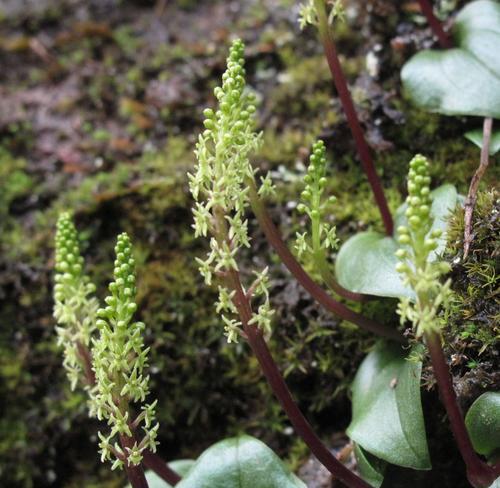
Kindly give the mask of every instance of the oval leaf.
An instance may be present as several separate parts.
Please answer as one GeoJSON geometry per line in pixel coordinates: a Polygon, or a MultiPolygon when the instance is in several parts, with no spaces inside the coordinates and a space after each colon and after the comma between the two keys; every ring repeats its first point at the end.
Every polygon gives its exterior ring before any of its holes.
{"type": "Polygon", "coordinates": [[[472,405],[467,413],[465,421],[474,448],[478,453],[488,457],[493,456],[500,450],[500,392],[488,392],[481,395],[472,405]]]}
{"type": "Polygon", "coordinates": [[[340,249],[335,264],[335,271],[338,282],[345,288],[354,292],[378,296],[393,297],[414,297],[412,290],[404,286],[398,273],[395,268],[398,262],[395,253],[399,246],[395,239],[376,232],[362,232],[349,239],[340,249]]]}
{"type": "Polygon", "coordinates": [[[292,473],[288,469],[273,451],[259,440],[249,436],[241,436],[235,438],[227,439],[217,443],[206,450],[198,459],[185,478],[178,484],[176,488],[306,488],[305,484],[292,473]]]}
{"type": "MultiPolygon", "coordinates": [[[[396,239],[376,232],[363,232],[352,237],[343,244],[336,258],[335,271],[338,282],[344,287],[352,291],[371,295],[397,298],[404,297],[413,298],[414,294],[412,290],[404,286],[398,273],[395,268],[398,261],[394,253],[400,246],[396,239]]],[[[432,191],[431,195],[433,200],[431,210],[434,221],[431,231],[438,228],[443,231],[443,235],[440,239],[438,247],[430,257],[434,258],[444,250],[446,239],[445,235],[448,215],[461,200],[454,186],[447,184],[432,191]]],[[[405,215],[406,203],[398,208],[395,217],[395,228],[407,224],[405,215]]]]}
{"type": "MultiPolygon", "coordinates": [[[[182,460],[176,460],[169,463],[168,464],[169,467],[182,477],[184,477],[195,463],[195,460],[189,460],[186,459],[182,460]]],[[[148,469],[145,473],[146,479],[148,483],[149,488],[172,488],[172,485],[166,482],[155,473],[148,469]]],[[[126,488],[132,488],[130,484],[126,484],[126,488]]]]}
{"type": "Polygon", "coordinates": [[[358,470],[362,478],[368,483],[375,488],[380,488],[384,479],[384,474],[387,463],[375,457],[363,449],[356,442],[354,445],[354,453],[357,463],[358,470]]]}
{"type": "MultiPolygon", "coordinates": [[[[482,148],[483,140],[483,131],[479,129],[473,130],[466,133],[464,135],[466,138],[480,148],[482,148]]],[[[500,130],[492,132],[489,147],[489,154],[492,156],[496,154],[500,149],[500,130]]]]}
{"type": "Polygon", "coordinates": [[[478,0],[467,5],[457,16],[453,30],[457,48],[444,51],[426,50],[417,54],[404,65],[401,75],[405,91],[416,105],[429,111],[452,115],[473,115],[500,118],[500,65],[497,60],[500,49],[500,4],[491,0],[478,0]]]}
{"type": "Polygon", "coordinates": [[[358,370],[352,386],[353,398],[353,417],[347,431],[350,438],[368,452],[381,459],[390,463],[415,469],[426,470],[431,468],[428,450],[420,396],[421,362],[408,361],[400,346],[389,344],[379,344],[365,359],[358,370]]]}

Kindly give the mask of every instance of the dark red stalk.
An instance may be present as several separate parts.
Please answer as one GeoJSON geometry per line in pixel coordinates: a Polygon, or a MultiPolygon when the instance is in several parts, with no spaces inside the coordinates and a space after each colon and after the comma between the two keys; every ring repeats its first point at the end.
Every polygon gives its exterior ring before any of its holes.
{"type": "MultiPolygon", "coordinates": [[[[167,463],[158,455],[147,449],[143,452],[143,464],[148,468],[155,472],[158,476],[168,483],[174,486],[181,480],[180,476],[168,467],[167,463]]],[[[87,347],[77,341],[77,346],[80,357],[83,363],[83,367],[86,380],[89,386],[95,386],[95,374],[92,368],[92,361],[91,354],[87,347]]],[[[127,475],[129,474],[127,470],[127,475]]]]}
{"type": "Polygon", "coordinates": [[[470,483],[477,488],[484,488],[489,487],[500,474],[500,470],[498,465],[494,468],[488,465],[480,459],[473,449],[465,424],[462,414],[458,405],[456,395],[453,386],[448,365],[445,358],[441,344],[441,338],[439,334],[435,333],[427,333],[425,336],[430,355],[435,376],[439,389],[441,400],[444,405],[448,415],[452,431],[458,447],[467,468],[467,476],[470,483]]]}
{"type": "Polygon", "coordinates": [[[432,30],[439,41],[440,45],[443,49],[448,49],[454,46],[452,42],[447,34],[444,30],[440,21],[436,17],[433,12],[433,8],[429,0],[418,0],[423,14],[424,14],[432,30]]]}
{"type": "Polygon", "coordinates": [[[385,229],[387,235],[392,236],[393,232],[393,221],[380,180],[376,172],[374,163],[362,129],[339,61],[335,44],[328,23],[324,0],[315,0],[315,5],[318,17],[318,24],[320,39],[323,45],[324,51],[332,76],[337,91],[339,96],[353,137],[355,142],[358,154],[363,166],[364,171],[369,181],[377,204],[382,217],[385,229]]]}
{"type": "MultiPolygon", "coordinates": [[[[124,462],[124,467],[128,478],[133,488],[149,488],[148,482],[145,477],[144,470],[140,464],[136,466],[132,465],[129,465],[127,459],[124,462]]],[[[120,435],[120,443],[125,453],[127,453],[127,448],[131,449],[134,445],[135,441],[132,437],[129,437],[124,435],[120,435]]]]}
{"type": "Polygon", "coordinates": [[[174,471],[157,455],[146,449],[143,453],[143,462],[145,466],[153,471],[160,477],[165,481],[174,487],[182,478],[174,471]]]}
{"type": "Polygon", "coordinates": [[[320,304],[328,310],[334,313],[343,319],[351,322],[359,327],[392,340],[405,344],[405,339],[397,330],[387,327],[372,320],[350,309],[341,303],[335,300],[321,287],[313,281],[293,255],[283,241],[278,230],[267,213],[258,196],[254,182],[249,182],[251,207],[268,241],[275,250],[281,259],[283,263],[306,291],[320,304]]]}
{"type": "Polygon", "coordinates": [[[238,273],[234,271],[229,273],[228,281],[231,289],[236,290],[234,302],[238,310],[247,340],[258,361],[267,380],[273,392],[279,401],[297,433],[303,440],[317,458],[330,472],[334,476],[351,488],[371,488],[368,484],[338,461],[316,434],[296,404],[281,374],[274,361],[260,330],[254,326],[248,323],[252,316],[252,312],[250,303],[242,288],[238,273]]]}

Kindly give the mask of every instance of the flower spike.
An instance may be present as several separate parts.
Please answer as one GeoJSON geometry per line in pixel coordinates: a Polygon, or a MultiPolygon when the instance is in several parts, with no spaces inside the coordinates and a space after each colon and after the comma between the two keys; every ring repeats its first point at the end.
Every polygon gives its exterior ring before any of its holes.
{"type": "Polygon", "coordinates": [[[431,213],[432,200],[430,194],[430,187],[429,162],[423,155],[416,155],[410,163],[410,168],[408,176],[408,193],[406,214],[408,225],[398,227],[399,242],[407,247],[398,250],[396,254],[400,261],[396,269],[403,277],[403,283],[413,289],[416,297],[414,303],[407,299],[402,299],[397,309],[402,321],[408,320],[413,323],[418,337],[427,332],[440,332],[441,325],[437,316],[439,308],[448,304],[451,296],[451,281],[447,280],[444,284],[439,280],[451,270],[448,263],[441,261],[430,261],[430,255],[438,246],[437,240],[442,234],[441,230],[437,229],[431,231],[433,220],[431,213]]]}
{"type": "Polygon", "coordinates": [[[136,292],[135,261],[132,255],[132,245],[127,233],[119,235],[115,249],[116,257],[114,264],[114,280],[109,286],[110,295],[105,298],[107,306],[98,310],[97,326],[100,334],[98,339],[93,339],[93,366],[96,377],[96,386],[92,393],[91,413],[95,414],[100,419],[106,420],[111,429],[108,435],[100,433],[101,458],[114,461],[113,468],[120,467],[126,462],[129,466],[141,464],[142,452],[147,448],[155,452],[158,424],[155,420],[155,402],[149,405],[141,405],[142,412],[134,421],[130,415],[130,408],[134,403],[143,404],[149,392],[149,377],[143,372],[147,366],[147,356],[150,349],[144,347],[142,335],[146,326],[141,322],[134,322],[132,318],[137,308],[135,301],[136,292]],[[117,449],[110,449],[116,440],[124,436],[133,439],[131,447],[126,446],[119,456],[116,455],[117,449]],[[141,424],[144,435],[141,441],[135,440],[133,431],[141,424]]]}
{"type": "MultiPolygon", "coordinates": [[[[261,134],[254,131],[255,97],[246,90],[244,62],[244,43],[238,39],[232,43],[227,61],[227,68],[222,78],[222,86],[215,88],[214,93],[219,103],[219,110],[205,109],[205,130],[199,137],[195,153],[198,161],[195,173],[189,176],[191,192],[196,203],[193,209],[195,236],[210,236],[210,251],[206,259],[197,259],[200,271],[207,285],[211,284],[214,277],[223,277],[238,270],[236,255],[241,248],[251,246],[245,214],[250,204],[248,180],[254,181],[254,171],[249,160],[249,154],[261,145],[261,134]]],[[[224,284],[219,287],[219,298],[216,304],[216,310],[221,316],[228,342],[237,342],[241,332],[242,323],[237,317],[233,301],[235,291],[224,284]]],[[[273,312],[270,307],[266,276],[263,272],[258,278],[259,284],[251,288],[256,296],[261,296],[263,301],[249,322],[268,332],[273,312]]],[[[270,178],[265,177],[262,194],[272,194],[273,188],[270,178]]]]}
{"type": "Polygon", "coordinates": [[[64,365],[73,391],[81,380],[85,371],[85,358],[81,357],[80,347],[87,349],[95,326],[98,303],[94,295],[95,287],[83,270],[84,260],[80,253],[77,231],[68,212],[64,212],[59,217],[57,224],[55,257],[54,316],[57,322],[58,345],[64,348],[64,365]]]}

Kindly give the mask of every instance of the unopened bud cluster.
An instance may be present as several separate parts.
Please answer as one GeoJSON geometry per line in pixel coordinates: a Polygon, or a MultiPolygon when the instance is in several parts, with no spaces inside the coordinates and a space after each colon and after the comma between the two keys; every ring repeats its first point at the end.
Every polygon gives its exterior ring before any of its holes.
{"type": "Polygon", "coordinates": [[[114,265],[114,280],[109,286],[110,294],[105,300],[107,306],[98,310],[97,327],[99,331],[99,337],[93,340],[93,366],[96,377],[96,385],[92,397],[92,413],[107,421],[111,431],[106,435],[99,432],[101,460],[114,460],[113,469],[121,467],[125,461],[132,465],[138,465],[142,459],[142,453],[145,449],[156,450],[156,440],[159,424],[155,422],[155,402],[150,405],[143,404],[149,392],[149,376],[144,375],[149,349],[144,347],[142,335],[146,326],[141,322],[134,322],[132,318],[137,308],[135,301],[136,291],[135,262],[132,253],[132,247],[128,234],[120,234],[115,248],[116,258],[114,265]],[[135,440],[133,447],[123,450],[118,443],[119,436],[134,437],[134,430],[140,427],[143,429],[142,440],[135,440]],[[130,407],[132,403],[141,403],[142,413],[136,418],[130,418],[130,407]]]}
{"type": "MultiPolygon", "coordinates": [[[[214,276],[222,276],[230,272],[238,271],[236,256],[239,249],[250,245],[245,214],[249,204],[249,192],[248,183],[254,181],[254,172],[249,160],[250,153],[260,147],[262,134],[257,134],[254,129],[255,97],[246,91],[244,60],[244,44],[240,39],[233,41],[227,61],[227,68],[222,78],[222,86],[215,88],[214,92],[219,106],[217,110],[208,109],[204,111],[204,123],[205,129],[199,137],[195,153],[198,161],[195,173],[189,176],[191,192],[195,201],[193,209],[195,236],[212,236],[210,240],[210,251],[206,259],[197,259],[200,272],[209,286],[212,282],[214,276]]],[[[226,334],[229,342],[236,342],[240,332],[241,322],[232,316],[236,311],[232,302],[233,292],[222,286],[219,289],[219,299],[216,306],[224,321],[226,334]]],[[[255,293],[263,295],[265,300],[252,320],[259,326],[267,328],[271,312],[267,297],[266,280],[262,279],[259,286],[255,287],[255,293]]],[[[273,186],[268,177],[263,180],[260,195],[272,194],[273,186]]]]}
{"type": "Polygon", "coordinates": [[[334,196],[327,198],[323,197],[324,192],[327,181],[326,176],[326,149],[323,141],[319,140],[313,146],[307,173],[304,178],[305,188],[301,195],[301,202],[297,207],[300,212],[308,215],[311,222],[311,235],[309,239],[306,232],[302,233],[297,233],[296,249],[299,257],[304,257],[308,255],[313,255],[321,249],[333,249],[337,247],[338,241],[336,234],[336,228],[326,222],[327,208],[337,200],[334,196]]]}
{"type": "Polygon", "coordinates": [[[443,284],[440,279],[451,269],[448,263],[440,261],[431,261],[432,254],[438,246],[438,241],[442,233],[439,229],[431,230],[433,222],[431,211],[432,202],[430,191],[429,161],[423,156],[417,155],[412,159],[408,176],[408,191],[406,215],[408,225],[398,227],[399,243],[404,246],[395,253],[400,261],[396,268],[403,276],[403,282],[415,292],[415,302],[408,299],[401,299],[398,310],[402,322],[408,320],[413,323],[417,336],[421,335],[426,332],[440,331],[441,325],[437,315],[441,307],[448,306],[451,293],[449,279],[443,284]]]}
{"type": "Polygon", "coordinates": [[[91,335],[95,328],[96,314],[98,307],[98,302],[93,295],[95,288],[83,271],[84,260],[80,253],[78,235],[69,213],[65,212],[60,215],[57,225],[55,256],[54,316],[57,322],[58,345],[63,347],[64,353],[64,359],[63,363],[73,390],[81,379],[84,369],[78,348],[78,344],[85,347],[89,346],[91,335]]]}

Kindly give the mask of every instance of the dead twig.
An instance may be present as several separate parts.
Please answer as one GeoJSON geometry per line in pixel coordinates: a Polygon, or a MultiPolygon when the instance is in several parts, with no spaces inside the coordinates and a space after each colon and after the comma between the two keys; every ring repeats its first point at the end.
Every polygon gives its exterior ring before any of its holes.
{"type": "Polygon", "coordinates": [[[473,211],[476,203],[479,184],[489,164],[489,149],[492,130],[492,118],[485,118],[483,125],[483,139],[480,157],[480,163],[471,181],[467,198],[465,202],[464,225],[464,259],[467,258],[473,238],[472,227],[472,221],[473,211]]]}

